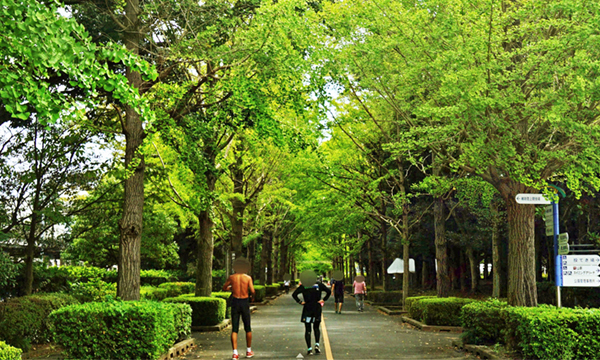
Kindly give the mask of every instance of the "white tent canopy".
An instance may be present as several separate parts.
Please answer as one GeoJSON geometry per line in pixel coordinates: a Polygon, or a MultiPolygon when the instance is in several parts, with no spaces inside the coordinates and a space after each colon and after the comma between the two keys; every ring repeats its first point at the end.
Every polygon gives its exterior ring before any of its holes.
{"type": "MultiPolygon", "coordinates": [[[[402,259],[398,258],[397,257],[387,270],[388,275],[389,274],[402,273],[404,272],[404,263],[402,259]]],[[[414,259],[409,259],[409,272],[415,272],[415,263],[414,259]]]]}

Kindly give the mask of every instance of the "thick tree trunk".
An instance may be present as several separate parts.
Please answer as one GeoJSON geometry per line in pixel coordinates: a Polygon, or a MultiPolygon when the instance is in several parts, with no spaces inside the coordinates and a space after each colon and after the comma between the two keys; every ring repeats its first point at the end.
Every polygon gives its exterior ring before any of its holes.
{"type": "Polygon", "coordinates": [[[478,289],[479,279],[480,275],[479,266],[479,262],[474,252],[473,248],[469,245],[466,250],[466,254],[469,261],[471,281],[470,292],[475,293],[478,289]]]}
{"type": "Polygon", "coordinates": [[[501,286],[501,262],[500,258],[501,250],[500,244],[499,229],[500,217],[497,204],[493,202],[491,203],[492,221],[492,264],[493,284],[493,288],[492,297],[496,298],[500,298],[501,286]]]}
{"type": "Polygon", "coordinates": [[[508,281],[508,304],[514,306],[527,306],[532,307],[537,306],[537,291],[535,275],[534,217],[535,215],[535,206],[531,205],[517,204],[515,198],[518,192],[514,192],[505,195],[504,197],[507,204],[507,211],[509,227],[508,281]]]}
{"type": "MultiPolygon", "coordinates": [[[[143,156],[140,150],[144,136],[144,132],[140,115],[131,107],[125,104],[125,121],[123,128],[126,141],[125,156],[125,169],[131,174],[124,180],[124,197],[123,214],[119,224],[120,232],[118,277],[117,286],[117,296],[123,300],[140,300],[140,255],[143,218],[144,192],[144,179],[145,165],[143,156]]],[[[132,54],[139,54],[139,46],[141,39],[141,26],[139,18],[140,8],[139,0],[127,0],[125,7],[126,29],[123,36],[124,45],[132,54]]],[[[127,68],[126,75],[128,82],[132,87],[139,88],[142,82],[140,74],[127,68]]]]}
{"type": "Polygon", "coordinates": [[[450,294],[452,283],[449,275],[448,252],[447,242],[445,234],[445,223],[444,204],[442,198],[436,198],[434,205],[434,221],[435,243],[437,265],[436,276],[437,297],[448,297],[450,294]]]}
{"type": "Polygon", "coordinates": [[[198,241],[197,267],[196,276],[196,281],[195,296],[210,296],[212,291],[212,263],[214,244],[213,233],[212,235],[213,222],[208,209],[200,212],[197,216],[199,222],[198,241]]]}
{"type": "Polygon", "coordinates": [[[404,273],[403,272],[402,293],[402,305],[404,308],[406,299],[409,295],[410,281],[410,273],[409,269],[410,269],[409,265],[410,265],[409,261],[410,257],[409,250],[409,244],[407,240],[403,240],[403,257],[404,265],[403,269],[404,273]]]}

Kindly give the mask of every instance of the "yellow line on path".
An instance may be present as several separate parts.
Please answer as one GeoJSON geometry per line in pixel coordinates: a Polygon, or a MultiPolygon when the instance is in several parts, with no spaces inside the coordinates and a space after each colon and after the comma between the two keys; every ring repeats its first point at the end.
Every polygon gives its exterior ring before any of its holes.
{"type": "Polygon", "coordinates": [[[325,348],[326,360],[333,360],[332,352],[326,327],[325,322],[324,316],[322,314],[322,328],[324,344],[325,348]]]}

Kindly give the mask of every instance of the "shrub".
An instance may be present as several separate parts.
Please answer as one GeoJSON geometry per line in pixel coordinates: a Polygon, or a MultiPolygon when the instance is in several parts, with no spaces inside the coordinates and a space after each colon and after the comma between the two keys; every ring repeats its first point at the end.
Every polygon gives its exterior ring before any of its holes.
{"type": "Polygon", "coordinates": [[[158,287],[162,289],[168,289],[173,294],[168,297],[176,297],[183,294],[194,293],[195,291],[195,283],[189,282],[169,282],[165,283],[161,283],[158,287]]]}
{"type": "Polygon", "coordinates": [[[255,302],[261,302],[265,299],[266,295],[266,287],[261,285],[254,285],[255,292],[255,296],[253,300],[255,302]]]}
{"type": "MultiPolygon", "coordinates": [[[[279,290],[279,285],[266,285],[266,296],[276,296],[279,290]]],[[[256,292],[256,289],[255,290],[256,292]]]]}
{"type": "MultiPolygon", "coordinates": [[[[405,307],[405,311],[407,311],[410,313],[412,305],[416,302],[417,302],[423,299],[430,298],[434,298],[437,296],[417,296],[413,297],[408,297],[406,298],[405,307]]],[[[421,315],[420,313],[419,318],[422,318],[422,314],[421,315]]],[[[413,317],[413,319],[419,320],[417,319],[413,317]]]]}
{"type": "Polygon", "coordinates": [[[401,303],[402,299],[402,291],[368,291],[366,299],[375,303],[401,303]]]}
{"type": "Polygon", "coordinates": [[[141,299],[146,300],[157,301],[161,301],[167,298],[171,297],[175,297],[179,295],[174,293],[168,289],[164,288],[160,288],[151,286],[142,286],[140,289],[140,295],[141,299]]]}
{"type": "Polygon", "coordinates": [[[174,325],[177,332],[177,342],[182,341],[189,338],[191,334],[192,315],[192,311],[191,307],[187,304],[181,303],[171,303],[168,305],[172,306],[174,318],[174,325]]]}
{"type": "Polygon", "coordinates": [[[503,335],[503,331],[507,325],[502,311],[508,307],[507,302],[496,299],[490,299],[484,302],[472,302],[462,307],[461,318],[461,325],[467,331],[461,335],[465,342],[471,344],[492,344],[504,342],[503,335]]]}
{"type": "Polygon", "coordinates": [[[165,299],[164,302],[175,303],[186,303],[190,305],[192,310],[192,326],[211,326],[220,324],[225,319],[226,309],[226,301],[222,299],[213,297],[202,297],[180,296],[182,297],[170,298],[165,299]]]}
{"type": "Polygon", "coordinates": [[[175,272],[164,270],[141,270],[140,277],[141,285],[148,285],[157,286],[163,283],[176,281],[177,279],[175,272]]]}
{"type": "Polygon", "coordinates": [[[101,301],[105,301],[116,297],[116,283],[108,283],[103,281],[99,278],[95,278],[87,282],[76,282],[70,284],[70,293],[81,302],[101,301]]]}
{"type": "Polygon", "coordinates": [[[429,325],[448,326],[461,326],[461,320],[460,316],[462,307],[467,304],[478,300],[463,298],[448,297],[450,298],[435,298],[423,299],[417,303],[419,303],[425,306],[423,313],[423,322],[429,325]]]}
{"type": "Polygon", "coordinates": [[[111,302],[99,302],[68,306],[55,311],[50,316],[55,342],[63,347],[68,357],[82,359],[157,359],[171,347],[183,329],[176,329],[175,323],[179,321],[179,326],[185,326],[185,309],[163,303],[143,301],[137,302],[113,301],[111,302]]]}
{"type": "Polygon", "coordinates": [[[51,341],[51,333],[49,329],[48,317],[51,312],[64,306],[79,303],[74,297],[64,294],[36,294],[33,295],[10,299],[4,303],[0,303],[0,338],[4,340],[9,344],[27,351],[30,349],[31,344],[42,344],[51,341]]]}
{"type": "Polygon", "coordinates": [[[546,306],[541,306],[536,308],[514,307],[508,307],[504,312],[506,319],[506,335],[505,339],[510,348],[517,350],[522,353],[525,358],[552,358],[569,359],[576,358],[577,346],[578,341],[584,340],[573,330],[575,322],[579,320],[577,315],[572,309],[559,309],[546,306]]]}
{"type": "MultiPolygon", "coordinates": [[[[210,297],[214,297],[223,299],[227,302],[228,300],[231,296],[231,292],[212,292],[210,297]]],[[[231,307],[228,306],[226,310],[226,319],[230,319],[231,317],[231,307]]]]}
{"type": "Polygon", "coordinates": [[[411,304],[409,312],[409,317],[415,320],[419,321],[423,321],[423,315],[427,305],[422,302],[426,299],[420,299],[422,300],[415,301],[411,304]]]}
{"type": "Polygon", "coordinates": [[[21,356],[22,350],[11,346],[2,341],[0,341],[0,360],[21,360],[21,356]]]}

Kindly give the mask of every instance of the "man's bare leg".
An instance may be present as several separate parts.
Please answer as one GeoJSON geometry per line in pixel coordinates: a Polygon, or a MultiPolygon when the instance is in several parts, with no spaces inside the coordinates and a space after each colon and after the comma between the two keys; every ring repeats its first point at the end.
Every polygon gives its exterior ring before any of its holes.
{"type": "Polygon", "coordinates": [[[233,350],[237,350],[237,343],[238,333],[234,332],[232,332],[231,335],[231,341],[233,350]]]}

